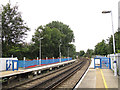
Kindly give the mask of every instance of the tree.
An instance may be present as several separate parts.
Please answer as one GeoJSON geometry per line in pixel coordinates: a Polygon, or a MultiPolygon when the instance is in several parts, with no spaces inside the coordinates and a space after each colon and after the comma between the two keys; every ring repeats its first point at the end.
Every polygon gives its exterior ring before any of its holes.
{"type": "Polygon", "coordinates": [[[79,56],[80,54],[80,57],[84,55],[85,54],[84,50],[81,50],[79,56]]]}
{"type": "Polygon", "coordinates": [[[39,38],[43,37],[42,44],[42,58],[49,57],[49,58],[54,57],[59,57],[59,46],[61,43],[61,48],[62,56],[65,57],[63,56],[68,56],[68,47],[70,46],[70,50],[73,50],[74,53],[75,49],[73,45],[70,45],[69,46],[70,41],[71,43],[74,36],[73,31],[69,28],[70,27],[62,23],[57,21],[54,21],[50,23],[45,25],[46,26],[40,26],[36,29],[35,36],[34,34],[32,40],[37,47],[36,52],[39,51],[39,38]],[[41,29],[41,33],[40,31],[41,29]]]}
{"type": "MultiPolygon", "coordinates": [[[[115,36],[115,49],[116,53],[120,53],[120,33],[118,29],[118,33],[117,31],[114,36],[115,36]]],[[[113,48],[113,37],[112,34],[110,38],[109,36],[108,43],[109,41],[108,46],[108,54],[110,54],[114,53],[113,48]]]]}
{"type": "Polygon", "coordinates": [[[118,30],[119,31],[115,33],[115,43],[116,49],[116,53],[120,53],[120,31],[118,30]]]}
{"type": "Polygon", "coordinates": [[[102,39],[102,42],[99,42],[95,47],[95,54],[98,55],[107,55],[108,54],[107,51],[107,46],[104,39],[103,41],[102,39]]]}
{"type": "MultiPolygon", "coordinates": [[[[58,57],[59,53],[58,50],[59,52],[59,46],[60,42],[59,42],[61,35],[60,31],[58,29],[54,28],[52,29],[48,27],[44,28],[44,29],[40,34],[39,29],[39,27],[36,31],[34,36],[33,34],[33,39],[32,37],[33,43],[34,41],[37,48],[36,50],[38,50],[36,52],[40,51],[39,50],[39,46],[40,42],[39,44],[39,38],[42,37],[43,37],[42,44],[41,42],[42,46],[41,44],[42,50],[42,56],[43,58],[47,57],[51,58],[52,57],[58,57]]],[[[36,55],[39,56],[39,55],[40,54],[36,55]]]]}
{"type": "Polygon", "coordinates": [[[91,49],[88,49],[84,56],[87,57],[91,58],[94,53],[95,52],[91,49]]]}
{"type": "MultiPolygon", "coordinates": [[[[102,42],[99,42],[95,47],[95,54],[98,55],[105,55],[114,53],[113,48],[113,36],[111,35],[107,40],[108,43],[105,42],[105,40],[102,40],[102,42]]],[[[118,28],[118,31],[114,34],[115,40],[115,49],[116,53],[120,53],[120,28],[118,28]]]]}
{"type": "Polygon", "coordinates": [[[73,41],[74,37],[74,33],[73,32],[68,25],[62,23],[62,22],[57,21],[53,21],[45,26],[52,28],[56,28],[61,32],[62,36],[60,37],[62,45],[61,44],[61,48],[62,56],[66,56],[67,54],[67,47],[69,46],[69,42],[70,43],[73,41]]]}
{"type": "Polygon", "coordinates": [[[23,42],[25,38],[26,34],[27,35],[26,33],[29,29],[22,19],[21,17],[21,13],[19,12],[18,11],[18,6],[11,7],[11,4],[8,3],[6,6],[3,6],[2,19],[2,44],[3,48],[2,46],[3,57],[6,57],[11,56],[11,50],[12,52],[14,48],[15,51],[17,49],[17,45],[23,42]]]}
{"type": "Polygon", "coordinates": [[[69,44],[68,49],[69,47],[69,57],[76,58],[76,49],[74,48],[76,48],[74,44],[69,44]]]}
{"type": "Polygon", "coordinates": [[[63,24],[62,22],[57,21],[53,21],[45,26],[52,28],[56,28],[63,34],[65,35],[61,37],[63,45],[64,44],[66,44],[67,42],[67,44],[71,42],[72,42],[73,38],[74,40],[74,36],[73,32],[68,25],[63,24]]]}
{"type": "Polygon", "coordinates": [[[113,52],[113,39],[112,34],[111,36],[108,40],[108,51],[107,49],[108,54],[112,54],[113,52]]]}

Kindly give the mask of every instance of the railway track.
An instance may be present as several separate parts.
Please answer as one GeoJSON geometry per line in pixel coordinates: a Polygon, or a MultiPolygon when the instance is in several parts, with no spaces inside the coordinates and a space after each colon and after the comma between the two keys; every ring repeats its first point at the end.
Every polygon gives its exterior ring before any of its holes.
{"type": "Polygon", "coordinates": [[[56,87],[54,88],[57,90],[58,89],[59,90],[60,89],[69,88],[69,90],[74,90],[74,89],[81,79],[87,70],[90,64],[90,61],[89,63],[90,60],[87,60],[86,64],[79,70],[73,75],[69,78],[56,87]]]}
{"type": "Polygon", "coordinates": [[[44,82],[43,82],[37,86],[32,88],[33,89],[38,89],[39,88],[47,90],[53,89],[63,82],[70,77],[80,69],[82,68],[82,67],[86,62],[87,61],[82,61],[82,62],[73,67],[58,75],[44,82]]]}
{"type": "Polygon", "coordinates": [[[29,90],[36,89],[52,89],[56,87],[68,78],[70,77],[84,66],[86,62],[86,60],[84,60],[82,61],[78,63],[78,62],[73,65],[70,65],[66,67],[60,69],[52,72],[48,74],[35,78],[31,80],[29,80],[21,84],[19,84],[15,86],[9,88],[7,89],[12,89],[16,90],[20,89],[24,90],[22,89],[31,89],[29,90]]]}

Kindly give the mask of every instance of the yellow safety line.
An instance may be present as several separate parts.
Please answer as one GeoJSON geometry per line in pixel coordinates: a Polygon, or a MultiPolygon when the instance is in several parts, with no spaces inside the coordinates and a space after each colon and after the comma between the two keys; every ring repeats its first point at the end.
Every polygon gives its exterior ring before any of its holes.
{"type": "Polygon", "coordinates": [[[109,88],[107,86],[107,84],[104,77],[102,70],[100,69],[102,76],[105,88],[109,88]]]}

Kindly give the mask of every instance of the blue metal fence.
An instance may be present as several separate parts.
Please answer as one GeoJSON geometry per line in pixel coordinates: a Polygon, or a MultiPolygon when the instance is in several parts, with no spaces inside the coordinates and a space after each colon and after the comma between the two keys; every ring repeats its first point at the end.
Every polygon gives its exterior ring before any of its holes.
{"type": "Polygon", "coordinates": [[[110,58],[106,57],[95,57],[94,60],[94,68],[98,68],[107,69],[111,69],[111,62],[110,58]],[[100,64],[101,65],[96,65],[95,61],[98,60],[100,64]]]}
{"type": "MultiPolygon", "coordinates": [[[[34,60],[28,61],[20,60],[18,61],[19,65],[19,67],[25,67],[26,68],[27,67],[40,65],[41,62],[41,65],[46,65],[60,62],[60,59],[48,59],[46,60],[42,59],[40,63],[40,60],[34,60]]],[[[72,60],[72,58],[67,59],[69,58],[62,58],[61,61],[62,62],[70,60],[72,60]]]]}

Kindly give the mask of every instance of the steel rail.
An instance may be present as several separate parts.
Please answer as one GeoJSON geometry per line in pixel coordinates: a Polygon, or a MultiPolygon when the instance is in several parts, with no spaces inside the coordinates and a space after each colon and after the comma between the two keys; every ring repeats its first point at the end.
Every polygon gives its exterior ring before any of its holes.
{"type": "Polygon", "coordinates": [[[48,80],[45,80],[44,82],[37,84],[34,86],[30,88],[30,90],[35,89],[39,89],[37,88],[42,89],[44,89],[42,88],[47,89],[51,89],[55,87],[60,84],[60,83],[64,81],[71,76],[76,72],[83,67],[86,62],[87,61],[83,61],[81,62],[75,66],[65,71],[58,75],[53,77],[48,80]]]}

